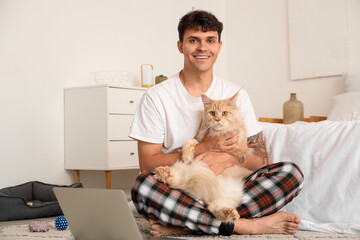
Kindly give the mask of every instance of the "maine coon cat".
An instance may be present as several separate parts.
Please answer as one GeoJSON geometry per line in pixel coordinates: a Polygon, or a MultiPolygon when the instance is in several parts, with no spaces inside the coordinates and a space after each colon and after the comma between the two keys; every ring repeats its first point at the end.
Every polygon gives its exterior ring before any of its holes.
{"type": "Polygon", "coordinates": [[[220,175],[215,175],[202,160],[194,160],[195,146],[204,139],[205,134],[208,132],[210,138],[221,136],[234,131],[239,131],[239,139],[236,148],[228,153],[240,158],[244,157],[251,152],[247,144],[247,139],[246,130],[242,115],[236,105],[236,101],[239,91],[233,97],[223,100],[213,100],[202,94],[202,98],[204,105],[204,110],[201,124],[195,139],[189,139],[184,145],[182,149],[182,161],[180,160],[170,167],[166,166],[162,167],[157,167],[155,170],[156,178],[171,187],[183,190],[195,198],[199,199],[208,205],[208,209],[217,219],[227,222],[233,222],[240,218],[236,208],[240,204],[243,195],[244,179],[253,172],[249,170],[238,166],[233,166],[227,169],[220,175]]]}

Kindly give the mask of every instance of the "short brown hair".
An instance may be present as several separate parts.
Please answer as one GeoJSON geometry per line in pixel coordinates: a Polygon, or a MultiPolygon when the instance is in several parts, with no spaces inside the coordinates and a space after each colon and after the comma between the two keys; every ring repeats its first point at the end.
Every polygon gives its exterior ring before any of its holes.
{"type": "Polygon", "coordinates": [[[200,10],[195,10],[188,13],[181,18],[179,23],[178,26],[179,38],[180,42],[183,42],[183,38],[184,36],[185,30],[193,29],[197,31],[201,29],[203,32],[212,31],[218,31],[219,41],[221,40],[221,33],[223,29],[223,24],[211,13],[206,11],[200,10]]]}

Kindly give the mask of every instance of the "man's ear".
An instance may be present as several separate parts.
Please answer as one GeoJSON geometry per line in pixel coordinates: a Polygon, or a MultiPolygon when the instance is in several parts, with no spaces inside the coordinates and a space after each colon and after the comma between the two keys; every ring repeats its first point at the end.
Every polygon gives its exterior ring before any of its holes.
{"type": "Polygon", "coordinates": [[[220,41],[219,44],[219,50],[221,50],[222,45],[222,41],[220,41]]]}
{"type": "Polygon", "coordinates": [[[183,53],[183,43],[180,41],[178,41],[177,44],[178,49],[180,53],[183,53]]]}

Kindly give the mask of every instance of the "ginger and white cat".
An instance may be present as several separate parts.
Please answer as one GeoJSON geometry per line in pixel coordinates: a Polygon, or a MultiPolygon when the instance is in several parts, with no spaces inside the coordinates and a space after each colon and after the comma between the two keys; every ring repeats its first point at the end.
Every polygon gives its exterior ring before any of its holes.
{"type": "Polygon", "coordinates": [[[253,172],[249,170],[236,165],[226,169],[223,173],[217,176],[208,167],[203,161],[194,159],[195,150],[195,146],[204,139],[205,134],[208,132],[208,136],[212,138],[224,135],[234,131],[239,131],[239,138],[237,146],[229,153],[239,158],[245,157],[251,152],[247,144],[247,139],[246,130],[242,115],[236,105],[236,101],[239,91],[233,97],[223,100],[213,100],[202,94],[202,98],[204,105],[204,111],[201,125],[195,139],[189,139],[184,145],[182,149],[182,161],[178,161],[172,166],[157,167],[155,171],[157,179],[165,183],[171,187],[183,190],[195,198],[199,199],[208,205],[208,209],[218,220],[229,222],[233,222],[240,218],[236,208],[240,204],[243,195],[244,179],[253,172]]]}

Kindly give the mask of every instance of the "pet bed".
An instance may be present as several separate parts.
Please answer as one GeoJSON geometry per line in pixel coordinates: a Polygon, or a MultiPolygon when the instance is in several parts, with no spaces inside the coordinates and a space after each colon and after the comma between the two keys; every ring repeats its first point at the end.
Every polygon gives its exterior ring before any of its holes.
{"type": "Polygon", "coordinates": [[[19,185],[2,189],[0,191],[0,221],[19,220],[54,216],[58,215],[62,215],[61,209],[53,192],[53,187],[64,187],[77,188],[82,187],[82,183],[76,183],[68,186],[64,185],[56,185],[48,184],[36,181],[32,181],[19,185]]]}

